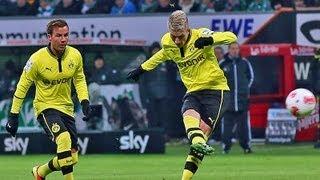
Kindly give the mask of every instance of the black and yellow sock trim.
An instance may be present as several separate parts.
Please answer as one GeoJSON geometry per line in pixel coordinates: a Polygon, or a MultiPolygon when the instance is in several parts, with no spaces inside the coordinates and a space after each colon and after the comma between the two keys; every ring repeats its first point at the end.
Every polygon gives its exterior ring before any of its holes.
{"type": "Polygon", "coordinates": [[[71,151],[69,150],[67,151],[57,153],[58,160],[60,160],[70,157],[72,157],[71,151]]]}
{"type": "Polygon", "coordinates": [[[191,143],[191,144],[200,143],[205,143],[206,141],[206,137],[203,132],[200,128],[200,120],[192,116],[188,115],[187,115],[183,117],[183,119],[187,135],[188,138],[191,143]]]}
{"type": "Polygon", "coordinates": [[[48,164],[49,169],[52,171],[58,171],[58,170],[54,165],[53,161],[55,160],[53,159],[51,159],[48,164]]]}
{"type": "Polygon", "coordinates": [[[186,132],[188,134],[192,131],[202,130],[198,127],[191,127],[193,128],[188,128],[186,132]]]}
{"type": "Polygon", "coordinates": [[[61,168],[62,173],[63,175],[68,174],[72,172],[73,172],[73,164],[71,151],[69,150],[70,151],[66,151],[58,153],[57,152],[58,161],[61,168]]]}
{"type": "Polygon", "coordinates": [[[185,166],[184,169],[187,170],[188,170],[194,174],[196,172],[204,157],[205,156],[197,154],[192,151],[191,150],[186,160],[185,166]]]}
{"type": "Polygon", "coordinates": [[[65,175],[73,172],[73,165],[68,165],[70,166],[65,166],[61,167],[62,174],[65,175]]]}
{"type": "Polygon", "coordinates": [[[205,139],[205,138],[203,134],[204,133],[192,132],[191,131],[190,136],[188,133],[190,141],[192,142],[195,137],[201,137],[204,141],[205,139]]]}
{"type": "Polygon", "coordinates": [[[191,162],[187,161],[184,168],[186,170],[188,170],[191,171],[194,175],[196,171],[197,171],[198,167],[194,162],[191,162]]]}
{"type": "Polygon", "coordinates": [[[194,138],[200,138],[203,139],[199,141],[202,142],[200,141],[205,142],[206,140],[206,139],[202,130],[198,127],[190,127],[192,128],[188,128],[186,132],[189,140],[191,141],[189,142],[193,142],[194,138]]]}

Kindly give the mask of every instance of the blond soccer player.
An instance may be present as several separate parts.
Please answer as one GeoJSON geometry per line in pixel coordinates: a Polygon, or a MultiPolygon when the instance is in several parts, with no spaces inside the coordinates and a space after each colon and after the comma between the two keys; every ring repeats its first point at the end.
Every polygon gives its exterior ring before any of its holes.
{"type": "Polygon", "coordinates": [[[183,82],[187,89],[186,93],[183,100],[182,113],[187,136],[191,144],[190,148],[190,152],[187,157],[182,176],[182,180],[189,180],[196,172],[205,155],[209,155],[213,153],[214,149],[207,144],[207,140],[214,130],[217,123],[220,119],[225,111],[228,101],[228,94],[229,88],[227,84],[227,80],[219,66],[217,59],[214,54],[213,46],[232,43],[237,41],[236,35],[231,32],[214,32],[206,28],[192,29],[189,27],[187,15],[182,11],[178,10],[173,12],[170,16],[168,22],[168,28],[169,32],[164,35],[161,40],[162,49],[142,64],[137,68],[128,73],[127,78],[137,81],[140,75],[155,68],[159,64],[166,60],[172,60],[177,64],[183,82]]]}

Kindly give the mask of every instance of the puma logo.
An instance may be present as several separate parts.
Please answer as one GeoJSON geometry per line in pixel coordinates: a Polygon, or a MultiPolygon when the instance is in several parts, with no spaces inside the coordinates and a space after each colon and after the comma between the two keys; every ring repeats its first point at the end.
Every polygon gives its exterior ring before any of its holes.
{"type": "Polygon", "coordinates": [[[50,68],[46,67],[45,69],[50,71],[51,72],[52,72],[52,68],[50,68]]]}

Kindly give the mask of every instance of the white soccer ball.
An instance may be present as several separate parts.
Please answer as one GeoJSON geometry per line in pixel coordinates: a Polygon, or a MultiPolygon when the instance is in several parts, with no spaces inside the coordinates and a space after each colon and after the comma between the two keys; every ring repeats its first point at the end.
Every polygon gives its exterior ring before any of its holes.
{"type": "Polygon", "coordinates": [[[302,88],[299,88],[294,90],[289,93],[286,99],[286,107],[292,114],[293,115],[299,118],[302,118],[311,114],[314,109],[315,109],[316,105],[316,99],[313,93],[310,91],[306,89],[302,88]]]}

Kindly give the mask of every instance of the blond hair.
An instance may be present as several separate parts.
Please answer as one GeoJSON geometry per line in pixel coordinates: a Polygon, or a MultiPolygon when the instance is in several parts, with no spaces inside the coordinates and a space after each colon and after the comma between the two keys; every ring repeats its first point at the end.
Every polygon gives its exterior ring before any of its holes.
{"type": "Polygon", "coordinates": [[[183,30],[184,29],[188,28],[188,19],[186,13],[181,10],[175,10],[170,16],[168,22],[168,27],[169,31],[183,30]]]}

